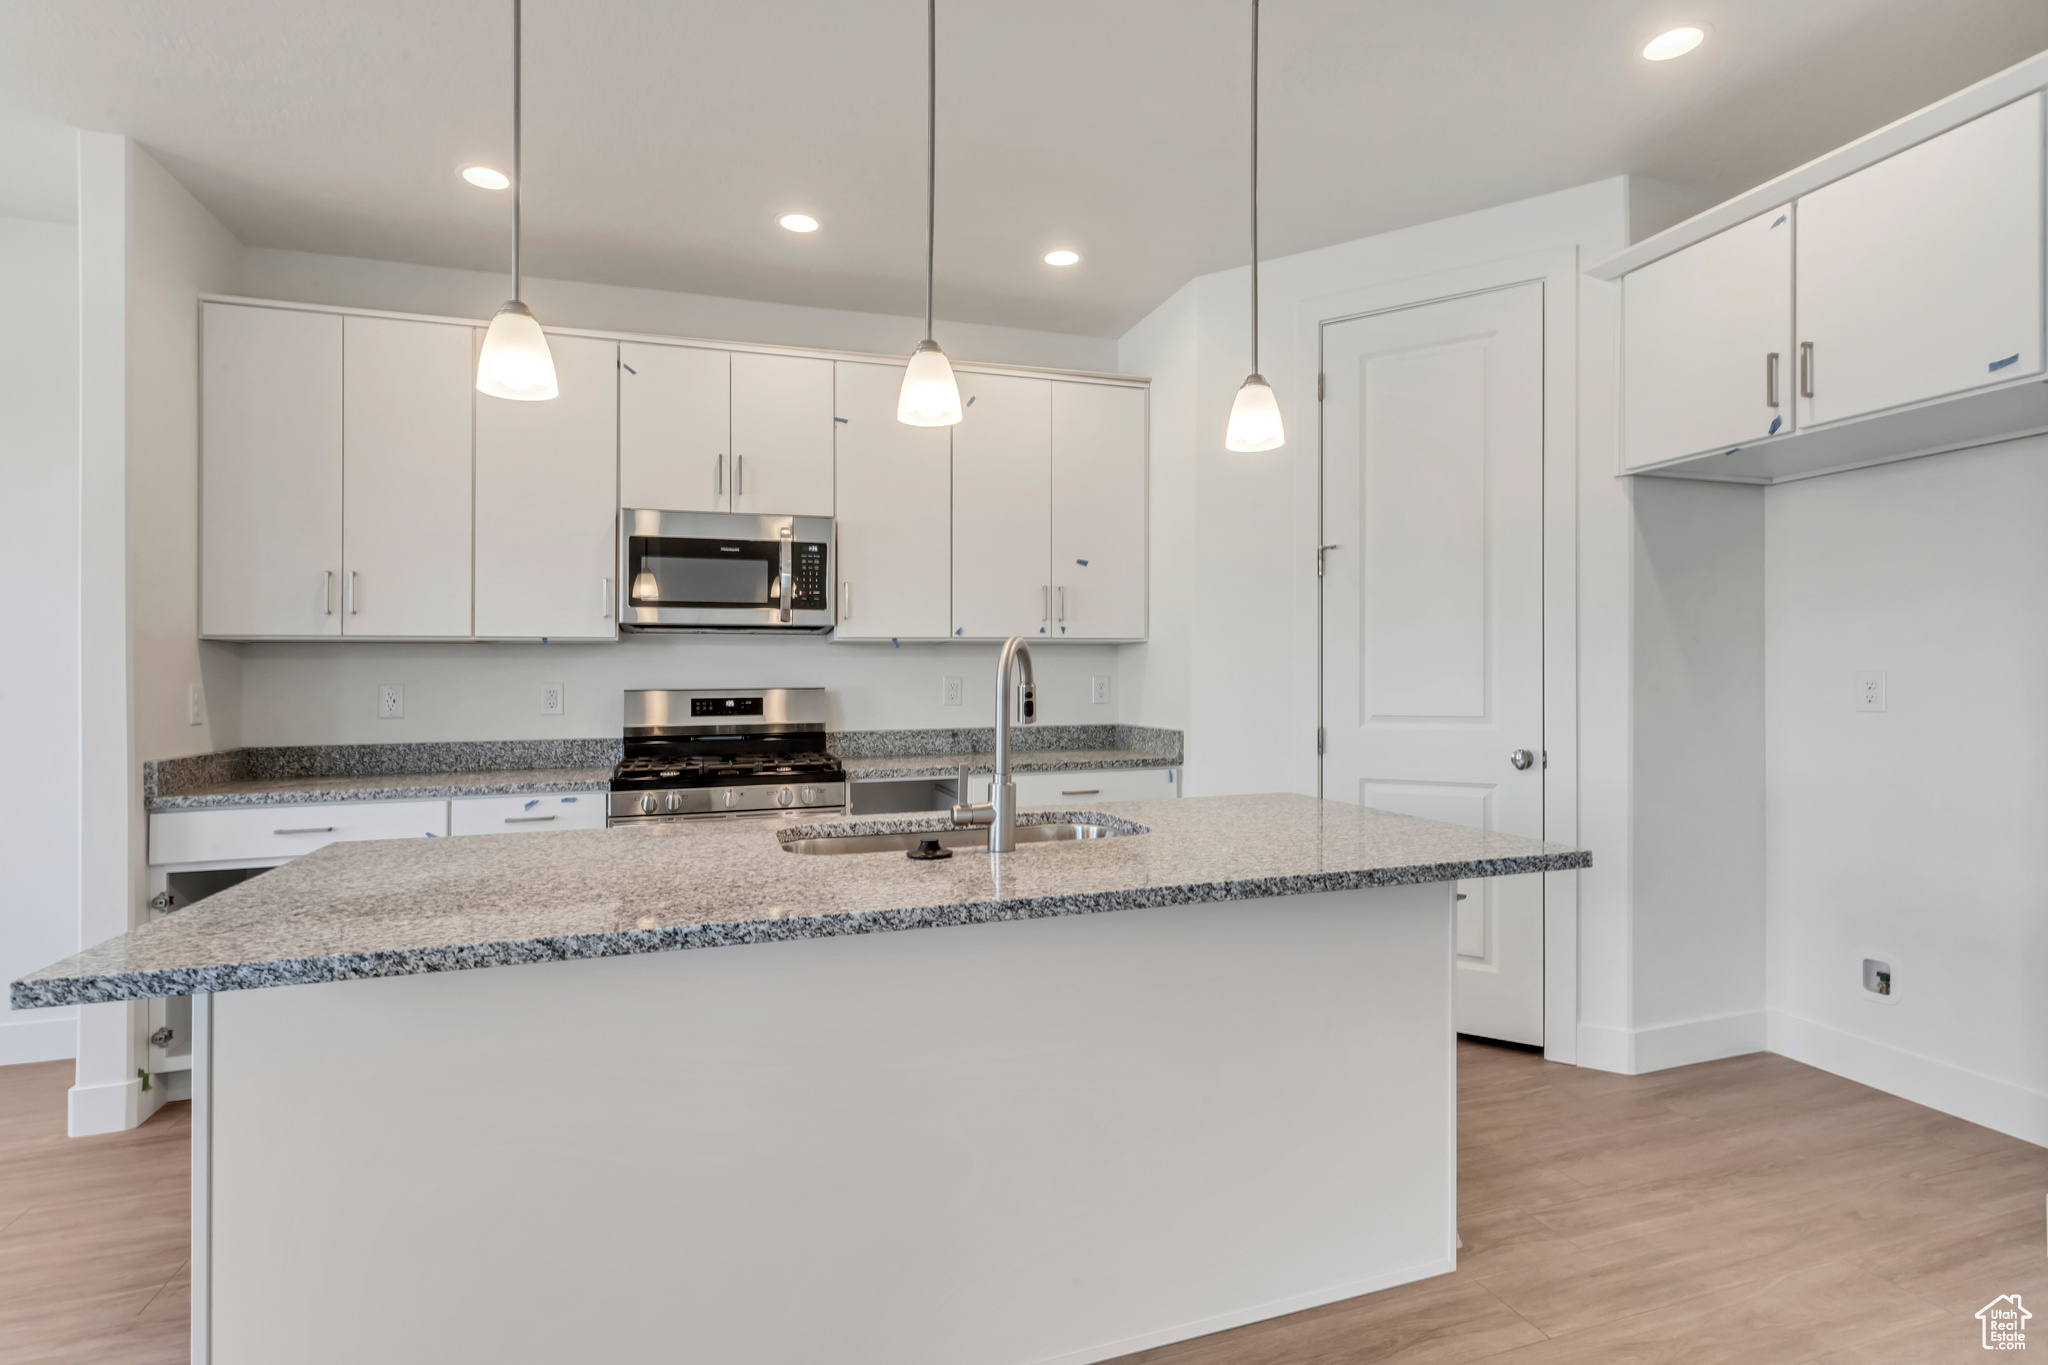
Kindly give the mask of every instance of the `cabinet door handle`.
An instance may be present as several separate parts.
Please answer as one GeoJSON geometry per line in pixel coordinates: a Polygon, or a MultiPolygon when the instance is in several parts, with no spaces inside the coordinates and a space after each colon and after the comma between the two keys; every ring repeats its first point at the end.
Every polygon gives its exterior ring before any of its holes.
{"type": "Polygon", "coordinates": [[[333,832],[334,826],[322,827],[282,828],[273,830],[274,835],[283,836],[333,832]]]}
{"type": "Polygon", "coordinates": [[[504,823],[527,823],[548,822],[557,819],[557,815],[550,814],[546,815],[511,817],[504,817],[504,823]]]}
{"type": "Polygon", "coordinates": [[[735,497],[744,496],[744,455],[735,455],[734,493],[735,497]]]}
{"type": "Polygon", "coordinates": [[[346,591],[347,599],[347,614],[352,616],[357,614],[358,608],[357,571],[349,571],[347,575],[346,591]]]}
{"type": "Polygon", "coordinates": [[[1066,589],[1063,585],[1057,589],[1057,619],[1063,623],[1066,619],[1066,589]]]}
{"type": "Polygon", "coordinates": [[[1776,352],[1767,353],[1766,371],[1766,405],[1774,409],[1780,406],[1778,377],[1780,355],[1776,352]]]}
{"type": "Polygon", "coordinates": [[[715,458],[715,474],[714,491],[716,495],[723,495],[725,491],[725,454],[721,452],[715,458]]]}
{"type": "Polygon", "coordinates": [[[1068,797],[1087,795],[1096,795],[1100,794],[1101,789],[1082,789],[1078,790],[1063,790],[1060,795],[1068,797]]]}
{"type": "Polygon", "coordinates": [[[603,577],[600,581],[600,619],[609,619],[612,614],[612,595],[613,585],[615,580],[609,577],[603,577]]]}
{"type": "Polygon", "coordinates": [[[1050,598],[1051,594],[1050,585],[1042,586],[1041,620],[1047,622],[1050,618],[1050,598]]]}
{"type": "Polygon", "coordinates": [[[853,613],[853,590],[850,582],[842,583],[842,608],[841,615],[843,620],[851,620],[853,613]]]}
{"type": "Polygon", "coordinates": [[[325,614],[334,615],[333,588],[334,571],[324,571],[325,579],[323,589],[323,602],[325,614]]]}
{"type": "Polygon", "coordinates": [[[1802,342],[1799,348],[1799,386],[1800,396],[1809,399],[1814,396],[1812,366],[1814,344],[1810,342],[1802,342]]]}

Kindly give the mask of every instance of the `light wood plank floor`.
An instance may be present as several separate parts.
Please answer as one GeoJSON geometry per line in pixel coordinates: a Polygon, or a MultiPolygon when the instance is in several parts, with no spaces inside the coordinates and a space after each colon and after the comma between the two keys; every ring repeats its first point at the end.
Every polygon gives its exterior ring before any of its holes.
{"type": "MultiPolygon", "coordinates": [[[[1767,1054],[1632,1078],[1551,1065],[1527,1052],[1467,1043],[1460,1046],[1460,1270],[1450,1275],[1125,1358],[1121,1365],[1382,1365],[1387,1362],[1642,1365],[1930,1365],[1983,1360],[1974,1311],[2004,1292],[2048,1306],[2047,1151],[1767,1054]]],[[[63,1136],[69,1062],[0,1068],[0,1361],[148,1365],[187,1359],[189,1105],[171,1104],[136,1132],[74,1141],[63,1136]]]]}

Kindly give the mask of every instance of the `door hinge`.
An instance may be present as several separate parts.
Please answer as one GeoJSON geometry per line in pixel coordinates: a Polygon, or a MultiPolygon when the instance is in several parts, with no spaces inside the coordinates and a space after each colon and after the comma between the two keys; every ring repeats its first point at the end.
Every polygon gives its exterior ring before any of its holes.
{"type": "Polygon", "coordinates": [[[1318,379],[1317,392],[1318,402],[1323,401],[1325,396],[1325,375],[1319,372],[1318,379]]]}
{"type": "Polygon", "coordinates": [[[1316,575],[1320,578],[1325,576],[1326,554],[1329,549],[1340,548],[1338,544],[1333,544],[1318,545],[1316,552],[1316,575]]]}
{"type": "Polygon", "coordinates": [[[1318,727],[1316,733],[1316,751],[1319,756],[1326,753],[1326,728],[1318,727]]]}

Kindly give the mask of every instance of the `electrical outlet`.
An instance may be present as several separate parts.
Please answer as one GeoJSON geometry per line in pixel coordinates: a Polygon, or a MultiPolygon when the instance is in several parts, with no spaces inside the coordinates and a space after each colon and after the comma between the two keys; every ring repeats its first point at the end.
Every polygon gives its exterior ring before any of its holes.
{"type": "Polygon", "coordinates": [[[564,696],[563,685],[558,682],[542,684],[540,713],[544,715],[557,716],[564,714],[564,696]]]}
{"type": "Polygon", "coordinates": [[[202,725],[204,718],[203,696],[201,686],[197,682],[190,684],[188,694],[188,725],[195,726],[202,725]]]}
{"type": "Polygon", "coordinates": [[[1111,678],[1105,675],[1095,675],[1090,678],[1091,692],[1091,703],[1097,705],[1109,704],[1111,697],[1111,678]]]}
{"type": "Polygon", "coordinates": [[[380,685],[378,697],[378,717],[384,719],[395,719],[403,717],[403,686],[394,684],[380,685]]]}
{"type": "Polygon", "coordinates": [[[942,706],[959,706],[963,704],[964,686],[963,677],[948,675],[942,677],[942,706]]]}
{"type": "Polygon", "coordinates": [[[1856,675],[1856,710],[1866,712],[1884,712],[1887,708],[1886,686],[1887,676],[1884,670],[1859,671],[1856,675]]]}

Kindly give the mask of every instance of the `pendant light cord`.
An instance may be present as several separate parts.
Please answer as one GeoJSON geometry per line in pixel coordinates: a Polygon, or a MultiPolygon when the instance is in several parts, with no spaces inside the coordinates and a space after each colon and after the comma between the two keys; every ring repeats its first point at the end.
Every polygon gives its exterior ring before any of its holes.
{"type": "Polygon", "coordinates": [[[1252,374],[1259,374],[1258,343],[1258,278],[1259,266],[1258,243],[1258,86],[1259,0],[1252,0],[1251,87],[1250,225],[1251,229],[1251,332],[1252,374]]]}
{"type": "Polygon", "coordinates": [[[521,298],[521,266],[520,259],[522,178],[521,173],[521,140],[522,0],[513,0],[513,54],[512,199],[513,235],[512,244],[512,297],[515,302],[521,298]]]}
{"type": "Polygon", "coordinates": [[[936,0],[928,0],[928,109],[927,224],[927,269],[926,340],[933,340],[933,284],[935,261],[935,154],[936,130],[936,0]]]}

